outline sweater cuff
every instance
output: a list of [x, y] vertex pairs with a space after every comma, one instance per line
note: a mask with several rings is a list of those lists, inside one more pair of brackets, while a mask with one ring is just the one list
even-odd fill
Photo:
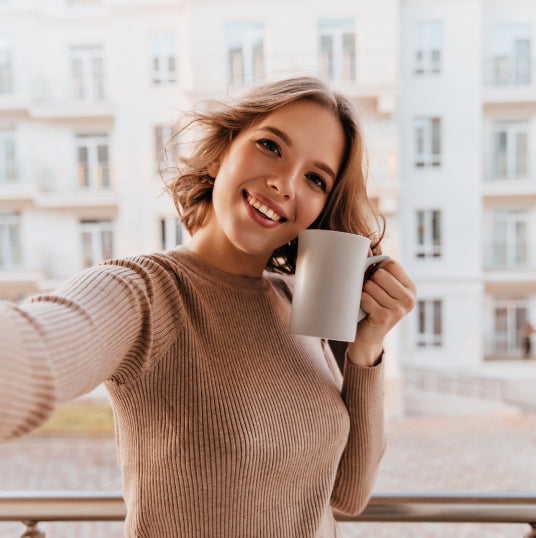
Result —
[[345, 400], [348, 393], [353, 394], [360, 393], [359, 400], [363, 402], [378, 401], [383, 395], [384, 362], [383, 358], [384, 354], [383, 351], [379, 361], [374, 366], [363, 366], [355, 364], [346, 358], [343, 371], [343, 382], [342, 395]]

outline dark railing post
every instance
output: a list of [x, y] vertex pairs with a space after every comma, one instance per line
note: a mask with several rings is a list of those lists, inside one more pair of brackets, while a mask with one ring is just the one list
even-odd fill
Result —
[[26, 530], [21, 536], [21, 538], [46, 538], [45, 533], [38, 528], [38, 522], [36, 521], [27, 520], [22, 522], [26, 526]]
[[530, 523], [530, 529], [527, 534], [525, 534], [524, 538], [536, 538], [536, 522], [532, 523]]

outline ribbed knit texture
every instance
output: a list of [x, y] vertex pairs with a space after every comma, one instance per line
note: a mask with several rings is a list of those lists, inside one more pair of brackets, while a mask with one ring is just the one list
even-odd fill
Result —
[[266, 273], [264, 278], [238, 277], [216, 270], [182, 247], [168, 253], [112, 261], [82, 273], [51, 295], [37, 297], [18, 307], [5, 303], [0, 308], [3, 344], [0, 356], [3, 376], [0, 380], [0, 439], [18, 436], [44, 422], [57, 404], [88, 391], [104, 380], [112, 400], [127, 509], [126, 534], [132, 537], [210, 537], [331, 538], [337, 535], [331, 508], [347, 513], [359, 513], [367, 503], [384, 449], [382, 365], [365, 369], [346, 362], [343, 380], [327, 343], [318, 339], [291, 335], [288, 328], [292, 278]]

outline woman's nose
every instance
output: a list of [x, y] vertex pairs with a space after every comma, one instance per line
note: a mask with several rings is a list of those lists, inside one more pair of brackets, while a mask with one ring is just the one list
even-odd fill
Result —
[[267, 180], [267, 184], [270, 189], [274, 191], [280, 196], [291, 200], [294, 196], [295, 190], [295, 183], [296, 179], [293, 174], [289, 173], [287, 174], [283, 174], [271, 177]]

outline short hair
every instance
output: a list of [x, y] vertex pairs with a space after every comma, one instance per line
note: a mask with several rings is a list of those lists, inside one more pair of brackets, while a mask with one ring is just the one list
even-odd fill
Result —
[[[375, 254], [380, 253], [380, 243], [384, 235], [385, 221], [376, 211], [366, 192], [368, 158], [356, 111], [350, 100], [338, 92], [333, 90], [321, 79], [309, 76], [300, 76], [261, 84], [248, 91], [242, 98], [224, 103], [207, 103], [203, 110], [195, 109], [185, 116], [186, 122], [173, 136], [168, 145], [187, 132], [199, 133], [191, 142], [193, 150], [177, 160], [171, 168], [167, 168], [166, 189], [172, 197], [181, 220], [187, 231], [192, 234], [204, 225], [211, 206], [214, 180], [210, 172], [239, 133], [255, 124], [267, 115], [286, 105], [302, 100], [308, 100], [319, 104], [334, 115], [340, 122], [344, 132], [345, 144], [342, 163], [333, 188], [320, 215], [310, 227], [340, 231], [362, 235], [371, 239], [371, 248]], [[293, 274], [295, 270], [297, 251], [297, 239], [276, 248], [265, 269], [279, 272]]]

